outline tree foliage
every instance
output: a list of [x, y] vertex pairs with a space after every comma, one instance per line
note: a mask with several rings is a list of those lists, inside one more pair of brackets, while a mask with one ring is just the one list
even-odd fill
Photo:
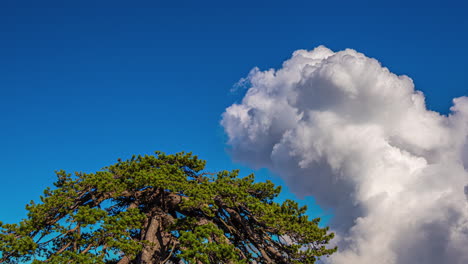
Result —
[[305, 213], [307, 207], [299, 207], [296, 202], [288, 200], [281, 204], [273, 201], [281, 189], [270, 182], [254, 182], [254, 174], [243, 178], [238, 177], [238, 171], [224, 171], [214, 174], [204, 172], [205, 162], [190, 153], [178, 153], [171, 156], [157, 151], [155, 155], [135, 156], [128, 160], [117, 163], [95, 173], [76, 173], [72, 176], [64, 171], [58, 171], [54, 189], [47, 188], [39, 203], [32, 202], [26, 206], [28, 213], [27, 218], [16, 224], [0, 224], [0, 263], [116, 263], [120, 264], [139, 263], [314, 263], [318, 257], [332, 254], [337, 249], [325, 247], [334, 234], [318, 226], [319, 219], [309, 220]]

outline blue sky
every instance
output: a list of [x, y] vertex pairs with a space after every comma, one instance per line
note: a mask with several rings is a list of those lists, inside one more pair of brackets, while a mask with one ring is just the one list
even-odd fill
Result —
[[[226, 151], [226, 137], [219, 123], [223, 110], [243, 97], [243, 90], [231, 94], [230, 87], [257, 65], [261, 69], [276, 68], [297, 49], [311, 49], [321, 44], [335, 50], [352, 48], [376, 58], [393, 72], [410, 76], [414, 80], [417, 89], [423, 91], [429, 108], [447, 114], [452, 98], [468, 94], [468, 77], [466, 63], [468, 59], [468, 5], [460, 2], [444, 2], [416, 1], [409, 3], [394, 1], [383, 4], [343, 1], [325, 2], [301, 1], [231, 1], [88, 1], [1, 1], [0, 6], [0, 163], [1, 169], [0, 202], [0, 221], [13, 222], [25, 217], [24, 205], [41, 194], [43, 189], [54, 181], [54, 169], [91, 172], [133, 154], [149, 154], [156, 150], [167, 152], [192, 151], [208, 161], [208, 170], [241, 168], [245, 176], [250, 170], [232, 162]], [[264, 170], [257, 173], [260, 179], [272, 178], [277, 184], [282, 182]], [[304, 203], [313, 203], [310, 198]]]

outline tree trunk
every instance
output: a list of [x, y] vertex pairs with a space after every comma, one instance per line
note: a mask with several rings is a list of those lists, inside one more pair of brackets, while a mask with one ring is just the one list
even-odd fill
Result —
[[139, 264], [157, 264], [152, 260], [155, 253], [159, 250], [161, 246], [157, 238], [157, 234], [160, 223], [160, 222], [157, 216], [153, 216], [149, 221], [148, 226], [144, 234], [143, 240], [146, 240], [150, 242], [150, 244], [144, 246], [142, 251], [139, 256], [137, 262]]
[[129, 264], [131, 261], [127, 256], [125, 256], [116, 264]]

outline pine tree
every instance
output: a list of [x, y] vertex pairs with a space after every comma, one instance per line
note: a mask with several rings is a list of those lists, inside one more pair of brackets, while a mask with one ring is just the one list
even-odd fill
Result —
[[16, 224], [0, 224], [0, 263], [116, 263], [120, 264], [139, 263], [314, 263], [318, 257], [331, 255], [337, 249], [325, 247], [333, 236], [327, 229], [318, 227], [319, 219], [308, 220], [305, 207], [300, 207], [295, 201], [288, 200], [281, 204], [274, 202], [281, 189], [270, 182], [254, 182], [254, 175], [239, 178], [237, 170], [231, 172], [225, 171], [214, 174], [204, 172], [205, 162], [190, 153], [179, 153], [170, 156], [157, 151], [155, 155], [135, 156], [128, 160], [118, 162], [95, 173], [76, 173], [72, 176], [64, 171], [58, 171], [54, 188], [47, 188], [39, 203], [31, 202], [27, 207], [27, 218]]

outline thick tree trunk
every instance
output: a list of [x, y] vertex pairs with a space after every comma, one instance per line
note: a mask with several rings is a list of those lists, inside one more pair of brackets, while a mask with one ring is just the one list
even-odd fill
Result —
[[160, 219], [158, 219], [158, 216], [154, 216], [149, 219], [147, 227], [142, 240], [146, 240], [150, 242], [150, 244], [144, 246], [142, 251], [138, 258], [137, 263], [140, 264], [155, 264], [157, 263], [153, 261], [153, 256], [154, 256], [156, 252], [160, 250], [161, 246], [157, 238], [157, 234], [159, 227], [160, 223]]
[[127, 256], [125, 256], [116, 264], [129, 264], [131, 261]]

